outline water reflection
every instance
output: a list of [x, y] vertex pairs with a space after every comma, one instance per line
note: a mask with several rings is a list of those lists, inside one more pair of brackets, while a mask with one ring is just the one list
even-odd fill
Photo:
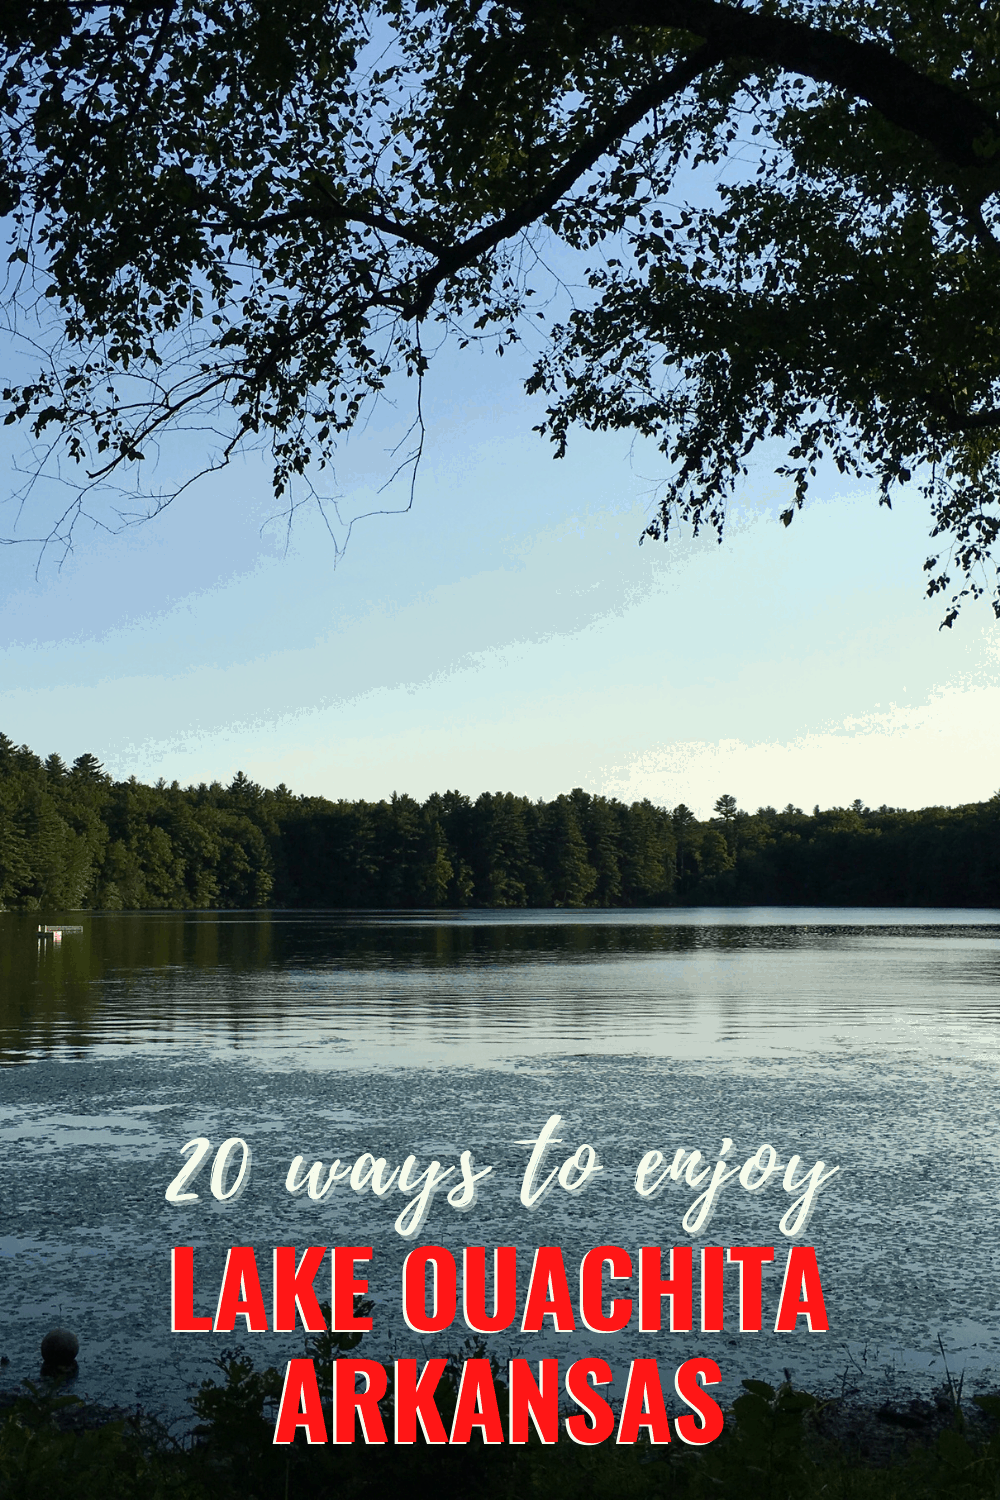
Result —
[[698, 1055], [840, 1048], [895, 1034], [920, 1047], [946, 1036], [976, 1051], [992, 1051], [1000, 1035], [1000, 913], [839, 909], [676, 910], [639, 912], [263, 913], [98, 914], [82, 917], [84, 931], [57, 944], [38, 942], [35, 914], [0, 915], [0, 1060], [11, 1063], [66, 1050], [82, 1055], [96, 1048], [157, 1048], [167, 1043], [257, 1051], [269, 1058], [292, 1048], [299, 1065], [333, 1067], [383, 1062], [463, 1062], [556, 1052]]
[[[742, 1374], [776, 1378], [787, 1364], [802, 1383], [829, 1387], [866, 1348], [884, 1378], [899, 1370], [938, 1380], [936, 1334], [943, 1333], [954, 1368], [986, 1374], [1000, 1366], [1000, 1330], [992, 1307], [968, 1318], [994, 1247], [999, 1150], [993, 1115], [1000, 1033], [1000, 912], [674, 911], [602, 913], [84, 915], [84, 933], [38, 947], [36, 915], [0, 916], [0, 1058], [8, 1064], [0, 1087], [0, 1218], [8, 1382], [36, 1373], [39, 1336], [64, 1321], [80, 1332], [88, 1391], [103, 1399], [181, 1402], [187, 1384], [208, 1374], [219, 1341], [177, 1341], [167, 1329], [169, 1245], [192, 1242], [216, 1287], [229, 1244], [254, 1244], [265, 1261], [274, 1243], [375, 1243], [384, 1349], [407, 1336], [395, 1311], [405, 1243], [391, 1229], [398, 1207], [343, 1189], [330, 1202], [307, 1204], [283, 1191], [292, 1154], [328, 1161], [374, 1150], [396, 1163], [409, 1151], [450, 1161], [467, 1145], [496, 1171], [471, 1217], [438, 1203], [427, 1234], [451, 1246], [516, 1242], [527, 1259], [538, 1242], [563, 1243], [569, 1262], [591, 1244], [673, 1242], [687, 1202], [682, 1188], [647, 1203], [634, 1194], [635, 1166], [646, 1148], [717, 1150], [727, 1134], [744, 1157], [763, 1142], [841, 1167], [808, 1232], [820, 1254], [834, 1335], [828, 1340], [728, 1335], [717, 1344], [732, 1395]], [[604, 1170], [589, 1196], [551, 1200], [538, 1217], [521, 1208], [517, 1190], [529, 1136], [558, 1111], [570, 1140], [599, 1143]], [[216, 1142], [241, 1134], [253, 1144], [254, 1182], [227, 1208], [208, 1196], [181, 1209], [163, 1199], [183, 1143], [201, 1134]], [[733, 1192], [710, 1229], [716, 1243], [772, 1243], [782, 1209], [780, 1180], [759, 1196]], [[301, 1350], [275, 1338], [253, 1355], [275, 1361]]]

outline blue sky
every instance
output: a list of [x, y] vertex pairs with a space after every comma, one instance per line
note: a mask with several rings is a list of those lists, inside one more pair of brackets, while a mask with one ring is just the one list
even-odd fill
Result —
[[[708, 538], [636, 545], [662, 469], [658, 454], [621, 438], [579, 435], [561, 463], [531, 430], [541, 410], [520, 392], [524, 366], [470, 349], [433, 370], [427, 394], [428, 442], [412, 512], [359, 522], [341, 561], [316, 512], [299, 511], [289, 539], [269, 493], [266, 467], [253, 457], [192, 489], [159, 519], [111, 538], [85, 526], [61, 570], [30, 545], [2, 549], [4, 651], [0, 729], [42, 753], [94, 751], [115, 776], [226, 781], [240, 768], [264, 783], [349, 799], [456, 787], [473, 795], [490, 788], [548, 797], [575, 786], [707, 811], [724, 790], [744, 805], [865, 802], [911, 806], [985, 799], [1000, 787], [995, 748], [1000, 721], [1000, 632], [987, 606], [969, 606], [952, 632], [937, 630], [943, 607], [922, 597], [927, 518], [917, 494], [902, 494], [889, 513], [860, 488], [845, 493], [827, 479], [787, 531], [776, 521], [788, 494], [763, 463], [741, 491], [724, 546]], [[344, 517], [406, 500], [402, 489], [381, 498], [375, 492], [408, 421], [387, 407], [347, 449], [329, 487]]]

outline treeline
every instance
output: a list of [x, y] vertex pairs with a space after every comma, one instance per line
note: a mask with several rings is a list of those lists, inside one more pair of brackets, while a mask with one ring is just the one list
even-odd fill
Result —
[[718, 798], [712, 818], [700, 820], [683, 804], [671, 810], [573, 791], [544, 803], [502, 792], [471, 799], [455, 791], [431, 795], [423, 804], [403, 794], [376, 803], [297, 796], [283, 785], [267, 790], [239, 773], [228, 786], [113, 781], [89, 753], [67, 766], [57, 754], [42, 759], [0, 733], [0, 908], [21, 910], [251, 908], [618, 907], [679, 904], [1000, 905], [1000, 794], [981, 804], [915, 811], [855, 804], [806, 814], [800, 808], [742, 810], [729, 794]]

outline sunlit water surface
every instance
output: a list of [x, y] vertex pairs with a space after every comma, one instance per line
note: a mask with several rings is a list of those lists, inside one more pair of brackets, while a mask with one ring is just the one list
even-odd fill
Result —
[[[398, 1314], [401, 1260], [414, 1243], [517, 1245], [522, 1285], [538, 1244], [562, 1245], [572, 1289], [580, 1256], [594, 1244], [686, 1243], [680, 1220], [699, 1190], [675, 1182], [651, 1202], [635, 1194], [635, 1168], [645, 1150], [697, 1149], [713, 1164], [726, 1137], [737, 1166], [768, 1141], [780, 1155], [841, 1168], [822, 1189], [804, 1239], [817, 1247], [831, 1332], [740, 1334], [732, 1307], [724, 1334], [497, 1334], [497, 1353], [605, 1355], [617, 1372], [636, 1355], [655, 1354], [669, 1366], [698, 1351], [718, 1360], [728, 1394], [744, 1375], [779, 1378], [786, 1366], [801, 1385], [859, 1389], [872, 1398], [942, 1380], [941, 1338], [952, 1371], [1000, 1385], [1000, 1316], [997, 1295], [1000, 912], [758, 909], [382, 915], [309, 913], [66, 916], [83, 934], [39, 941], [36, 916], [0, 915], [0, 1274], [2, 1297], [0, 1388], [37, 1373], [40, 1335], [59, 1322], [80, 1335], [79, 1390], [175, 1415], [222, 1349], [244, 1343], [266, 1364], [303, 1352], [301, 1335], [169, 1334], [169, 1246], [196, 1247], [196, 1311], [213, 1311], [228, 1245], [254, 1244], [268, 1301], [274, 1244], [371, 1244], [376, 1329], [361, 1353], [449, 1352], [470, 1335], [463, 1325], [416, 1342]], [[493, 1170], [467, 1214], [437, 1195], [415, 1242], [393, 1230], [405, 1196], [357, 1194], [343, 1181], [321, 1203], [286, 1193], [291, 1157], [350, 1164], [365, 1150], [397, 1167], [407, 1154], [456, 1166], [463, 1149]], [[790, 1202], [779, 1173], [757, 1194], [728, 1183], [696, 1243], [775, 1245], [777, 1266], [765, 1279], [765, 1330], [773, 1321], [788, 1241], [777, 1225]], [[172, 1206], [163, 1197], [189, 1139], [236, 1137], [253, 1148], [247, 1188], [234, 1202], [217, 1203], [202, 1172], [196, 1202]], [[530, 1141], [553, 1113], [563, 1117], [549, 1167], [588, 1141], [603, 1167], [578, 1195], [556, 1188], [529, 1214], [518, 1198]]]

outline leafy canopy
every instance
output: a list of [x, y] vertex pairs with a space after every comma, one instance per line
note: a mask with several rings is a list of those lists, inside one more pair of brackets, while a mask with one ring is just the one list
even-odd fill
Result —
[[[312, 482], [368, 408], [403, 372], [420, 380], [443, 333], [507, 345], [536, 330], [530, 388], [545, 398], [541, 426], [562, 453], [571, 426], [634, 430], [661, 443], [668, 474], [648, 535], [661, 537], [678, 517], [722, 531], [727, 500], [759, 444], [781, 443], [793, 517], [821, 460], [876, 483], [882, 500], [913, 477], [931, 504], [930, 594], [950, 590], [949, 625], [963, 595], [985, 589], [984, 566], [1000, 532], [1000, 8], [995, 0], [765, 0], [751, 7], [706, 0], [120, 0], [9, 0], [3, 16], [1, 207], [12, 230], [6, 304], [20, 378], [8, 377], [6, 422], [26, 424], [33, 452], [27, 489], [45, 474], [72, 488], [52, 535], [66, 542], [97, 491], [144, 495], [153, 509], [173, 496], [141, 481], [140, 466], [172, 433], [199, 430], [206, 469], [256, 441], [270, 448], [277, 496]], [[553, 298], [545, 266], [578, 258], [572, 286]]]

